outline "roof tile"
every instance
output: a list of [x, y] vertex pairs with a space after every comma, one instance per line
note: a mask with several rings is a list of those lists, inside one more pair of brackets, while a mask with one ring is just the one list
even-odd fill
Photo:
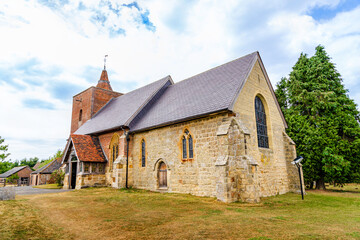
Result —
[[107, 162], [106, 158], [101, 147], [100, 142], [98, 138], [94, 136], [84, 135], [71, 134], [71, 139], [76, 152], [77, 158], [78, 156], [79, 161], [88, 162]]

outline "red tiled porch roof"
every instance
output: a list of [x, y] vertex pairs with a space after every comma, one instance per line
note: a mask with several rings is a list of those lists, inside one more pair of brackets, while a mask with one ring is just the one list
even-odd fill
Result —
[[83, 135], [71, 134], [71, 139], [77, 155], [79, 161], [88, 162], [107, 162], [106, 158], [102, 149], [100, 143], [99, 139], [95, 136]]

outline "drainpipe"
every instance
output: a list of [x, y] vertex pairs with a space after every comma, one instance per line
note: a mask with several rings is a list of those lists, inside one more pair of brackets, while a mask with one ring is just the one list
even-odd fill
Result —
[[130, 139], [129, 132], [126, 132], [126, 136], [127, 148], [126, 153], [127, 151], [126, 162], [126, 188], [128, 188], [128, 161], [129, 153], [128, 155], [129, 149], [129, 145]]

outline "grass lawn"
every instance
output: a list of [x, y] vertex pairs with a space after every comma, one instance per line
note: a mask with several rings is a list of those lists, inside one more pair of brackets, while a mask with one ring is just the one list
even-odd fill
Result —
[[321, 191], [309, 191], [303, 202], [301, 196], [296, 194], [288, 194], [265, 198], [259, 204], [237, 203], [226, 204], [211, 198], [199, 197], [183, 194], [171, 194], [157, 193], [140, 190], [118, 190], [110, 188], [95, 188], [61, 193], [20, 196], [14, 201], [0, 201], [0, 239], [260, 239], [360, 239], [360, 193]]
[[346, 184], [342, 187], [338, 186], [335, 187], [332, 185], [327, 186], [326, 188], [333, 191], [344, 192], [355, 192], [360, 193], [360, 184], [350, 183], [352, 184]]
[[62, 187], [63, 186], [59, 186], [56, 184], [43, 184], [45, 185], [41, 185], [33, 186], [33, 188], [49, 189], [61, 189]]

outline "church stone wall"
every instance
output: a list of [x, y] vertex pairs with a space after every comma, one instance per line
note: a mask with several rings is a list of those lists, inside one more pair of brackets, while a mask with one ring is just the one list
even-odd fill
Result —
[[[286, 136], [284, 123], [275, 102], [275, 99], [271, 92], [261, 68], [259, 62], [257, 62], [250, 74], [234, 106], [234, 110], [245, 126], [249, 129], [250, 133], [248, 142], [252, 146], [249, 151], [248, 155], [253, 157], [258, 164], [257, 168], [258, 174], [258, 179], [261, 197], [276, 195], [299, 189], [299, 179], [296, 173], [296, 167], [289, 163], [296, 157], [295, 146], [291, 139]], [[267, 120], [269, 143], [269, 148], [258, 148], [254, 100], [259, 95], [264, 104]]]
[[105, 174], [96, 174], [93, 173], [89, 174], [77, 174], [76, 185], [76, 189], [79, 189], [89, 187], [106, 186], [106, 181]]
[[[159, 163], [164, 162], [167, 166], [168, 189], [164, 189], [169, 192], [190, 193], [199, 196], [211, 196], [216, 197], [216, 183], [218, 178], [215, 174], [216, 167], [215, 164], [219, 154], [218, 141], [216, 133], [224, 118], [227, 118], [228, 114], [226, 113], [178, 124], [135, 134], [132, 140], [133, 146], [132, 150], [133, 168], [132, 178], [134, 187], [156, 191], [159, 190], [158, 181], [158, 173]], [[193, 138], [194, 146], [194, 158], [186, 160], [182, 159], [182, 145], [181, 140], [186, 128]], [[141, 142], [144, 139], [146, 143], [146, 167], [141, 167]]]

